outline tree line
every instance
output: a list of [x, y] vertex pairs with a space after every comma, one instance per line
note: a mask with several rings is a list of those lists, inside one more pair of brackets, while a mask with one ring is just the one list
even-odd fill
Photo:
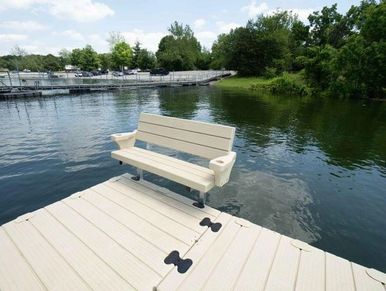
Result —
[[43, 55], [28, 54], [23, 49], [16, 47], [10, 55], [0, 57], [0, 68], [12, 70], [22, 70], [27, 69], [33, 71], [57, 71], [64, 70], [66, 65], [72, 65], [84, 71], [103, 70], [121, 70], [125, 67], [148, 69], [153, 69], [156, 65], [156, 59], [154, 54], [146, 49], [142, 48], [138, 41], [132, 49], [124, 40], [119, 40], [114, 43], [110, 53], [97, 53], [90, 44], [81, 49], [77, 47], [71, 51], [63, 49], [59, 52], [59, 56], [55, 56], [51, 54]]
[[229, 33], [220, 35], [212, 48], [212, 66], [217, 68], [224, 67], [236, 70], [243, 76], [265, 76], [269, 78], [280, 75], [286, 72], [301, 72], [314, 93], [320, 93], [334, 96], [382, 98], [386, 98], [386, 76], [385, 72], [386, 50], [386, 1], [365, 0], [357, 6], [352, 6], [347, 13], [343, 15], [338, 12], [336, 4], [312, 13], [308, 18], [309, 26], [305, 24], [289, 11], [279, 11], [269, 16], [259, 16], [254, 20], [249, 20], [245, 27], [236, 28]]
[[336, 4], [314, 12], [308, 17], [309, 25], [304, 24], [290, 11], [277, 11], [270, 15], [259, 15], [254, 19], [249, 20], [245, 26], [236, 28], [225, 34], [220, 34], [210, 50], [201, 46], [190, 26], [175, 22], [168, 28], [169, 34], [160, 40], [158, 50], [155, 54], [143, 48], [138, 41], [132, 48], [119, 33], [110, 33], [110, 52], [99, 54], [89, 45], [81, 49], [61, 50], [58, 57], [54, 56], [27, 55], [20, 51], [7, 56], [0, 57], [0, 68], [42, 70], [60, 70], [67, 64], [72, 64], [84, 70], [107, 69], [120, 70], [124, 67], [147, 69], [162, 67], [169, 70], [220, 69], [237, 70], [240, 76], [260, 76], [271, 78], [288, 73], [300, 73], [314, 93], [319, 93], [337, 96], [385, 98], [386, 92], [385, 86], [386, 82], [385, 65], [386, 55], [386, 0], [364, 0], [357, 6], [352, 6], [345, 15], [338, 12]]

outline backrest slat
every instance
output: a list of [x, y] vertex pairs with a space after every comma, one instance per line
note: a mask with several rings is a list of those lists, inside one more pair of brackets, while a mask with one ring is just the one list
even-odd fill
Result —
[[168, 117], [145, 113], [141, 113], [138, 126], [137, 139], [154, 144], [170, 148], [206, 158], [211, 159], [227, 154], [232, 148], [235, 132], [235, 128], [227, 126], [213, 124], [176, 118]]

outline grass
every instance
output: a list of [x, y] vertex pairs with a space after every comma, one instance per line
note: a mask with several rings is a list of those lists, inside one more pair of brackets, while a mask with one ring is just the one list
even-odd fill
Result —
[[309, 95], [311, 92], [310, 88], [307, 85], [301, 72], [297, 73], [284, 73], [279, 76], [271, 78], [257, 77], [240, 77], [236, 76], [227, 78], [219, 81], [215, 83], [215, 86], [222, 88], [233, 88], [246, 89], [256, 91], [264, 91], [276, 94], [293, 95], [303, 95], [301, 96]]
[[242, 77], [235, 76], [227, 78], [218, 81], [215, 84], [215, 86], [223, 88], [237, 88], [248, 89], [252, 89], [253, 86], [258, 85], [263, 87], [269, 84], [271, 80], [270, 79], [266, 79], [262, 77]]

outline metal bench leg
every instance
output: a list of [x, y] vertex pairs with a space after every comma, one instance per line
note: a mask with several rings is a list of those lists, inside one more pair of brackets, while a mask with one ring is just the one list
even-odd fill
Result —
[[199, 191], [199, 193], [198, 202], [194, 202], [193, 205], [199, 208], [203, 208], [205, 207], [206, 193], [201, 191]]
[[206, 201], [206, 194], [205, 192], [199, 191], [199, 203], [203, 204], [204, 206]]
[[136, 181], [142, 180], [143, 178], [143, 170], [139, 168], [137, 168], [137, 176], [133, 176], [132, 179]]
[[142, 180], [143, 178], [143, 170], [138, 168], [137, 169], [137, 174], [139, 178], [139, 180]]

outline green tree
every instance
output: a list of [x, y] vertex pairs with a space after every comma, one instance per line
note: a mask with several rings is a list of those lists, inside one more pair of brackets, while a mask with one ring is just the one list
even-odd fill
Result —
[[112, 66], [111, 54], [109, 53], [103, 53], [98, 55], [100, 62], [100, 66], [102, 70], [109, 70]]
[[292, 55], [291, 66], [291, 71], [298, 71], [304, 69], [304, 58], [310, 39], [309, 30], [309, 26], [306, 26], [302, 21], [297, 20], [296, 19], [292, 25], [290, 39], [290, 50]]
[[219, 68], [223, 67], [237, 70], [240, 75], [263, 75], [268, 68], [272, 72], [272, 68], [279, 72], [292, 69], [292, 65], [294, 49], [293, 48], [294, 41], [291, 30], [295, 23], [299, 25], [297, 19], [291, 12], [281, 11], [269, 16], [260, 15], [254, 21], [250, 20], [245, 27], [240, 27], [233, 30], [227, 35], [220, 35], [218, 39], [214, 44], [212, 48], [213, 56], [212, 66]]
[[155, 54], [145, 49], [141, 49], [138, 55], [137, 66], [138, 67], [142, 69], [151, 69], [155, 68], [156, 64], [156, 59]]
[[81, 50], [80, 59], [80, 65], [81, 69], [87, 71], [91, 71], [99, 68], [100, 64], [99, 60], [98, 55], [91, 45], [87, 45]]
[[344, 96], [357, 97], [386, 98], [386, 92], [385, 86], [386, 82], [386, 72], [385, 68], [386, 58], [386, 2], [375, 4], [373, 1], [369, 2], [362, 2], [361, 9], [361, 13], [356, 15], [360, 19], [360, 23], [361, 30], [347, 39], [346, 44], [342, 47], [337, 55], [337, 63], [336, 70], [338, 77], [336, 82], [332, 90]]
[[9, 65], [7, 61], [2, 57], [0, 57], [0, 68], [1, 70], [6, 69], [10, 68], [9, 67]]
[[321, 14], [316, 12], [310, 16], [312, 26], [311, 37], [313, 46], [307, 50], [305, 62], [306, 76], [315, 89], [337, 97], [361, 97], [382, 98], [386, 97], [385, 85], [386, 81], [386, 73], [384, 67], [386, 60], [386, 1], [379, 2], [371, 1], [364, 1], [358, 6], [352, 6], [345, 16], [336, 14], [336, 4], [330, 8], [324, 7]]
[[138, 68], [139, 66], [139, 57], [141, 50], [140, 43], [137, 41], [134, 46], [133, 49], [133, 53], [131, 63], [131, 67], [134, 68]]
[[156, 54], [159, 65], [169, 70], [190, 70], [195, 69], [201, 53], [201, 45], [195, 37], [193, 32], [189, 25], [185, 25], [175, 22], [168, 29], [169, 33], [170, 34], [162, 38], [159, 44], [159, 48]]
[[60, 59], [51, 54], [48, 54], [48, 55], [44, 57], [43, 62], [44, 69], [48, 71], [58, 71], [62, 69], [61, 62], [60, 64]]
[[64, 48], [59, 51], [60, 62], [62, 67], [64, 68], [65, 65], [67, 65], [71, 64], [71, 52]]
[[132, 57], [132, 51], [129, 45], [125, 42], [119, 42], [114, 45], [114, 46], [111, 53], [112, 63], [114, 68], [118, 68], [123, 71], [123, 67], [128, 66], [130, 65]]
[[232, 30], [230, 34], [220, 34], [214, 42], [212, 46], [212, 58], [211, 62], [210, 67], [214, 69], [221, 69], [227, 67], [228, 67], [229, 59], [231, 56], [231, 43], [230, 39], [233, 32]]
[[204, 70], [208, 70], [210, 67], [212, 60], [212, 55], [210, 51], [205, 48], [203, 48], [196, 62], [196, 65], [197, 69]]
[[110, 50], [113, 50], [114, 46], [118, 43], [123, 42], [125, 42], [125, 38], [123, 36], [120, 32], [111, 31], [107, 40], [108, 44], [109, 42]]
[[330, 45], [334, 47], [341, 47], [344, 43], [345, 37], [352, 33], [350, 27], [348, 19], [342, 15], [337, 12], [337, 4], [335, 4], [330, 7], [323, 7], [321, 11], [317, 11], [311, 14], [308, 18], [310, 23], [311, 31], [311, 36], [312, 44], [317, 46], [326, 45]]
[[73, 49], [70, 56], [71, 64], [75, 66], [80, 66], [81, 60], [82, 50], [78, 48], [74, 48], [76, 49]]

